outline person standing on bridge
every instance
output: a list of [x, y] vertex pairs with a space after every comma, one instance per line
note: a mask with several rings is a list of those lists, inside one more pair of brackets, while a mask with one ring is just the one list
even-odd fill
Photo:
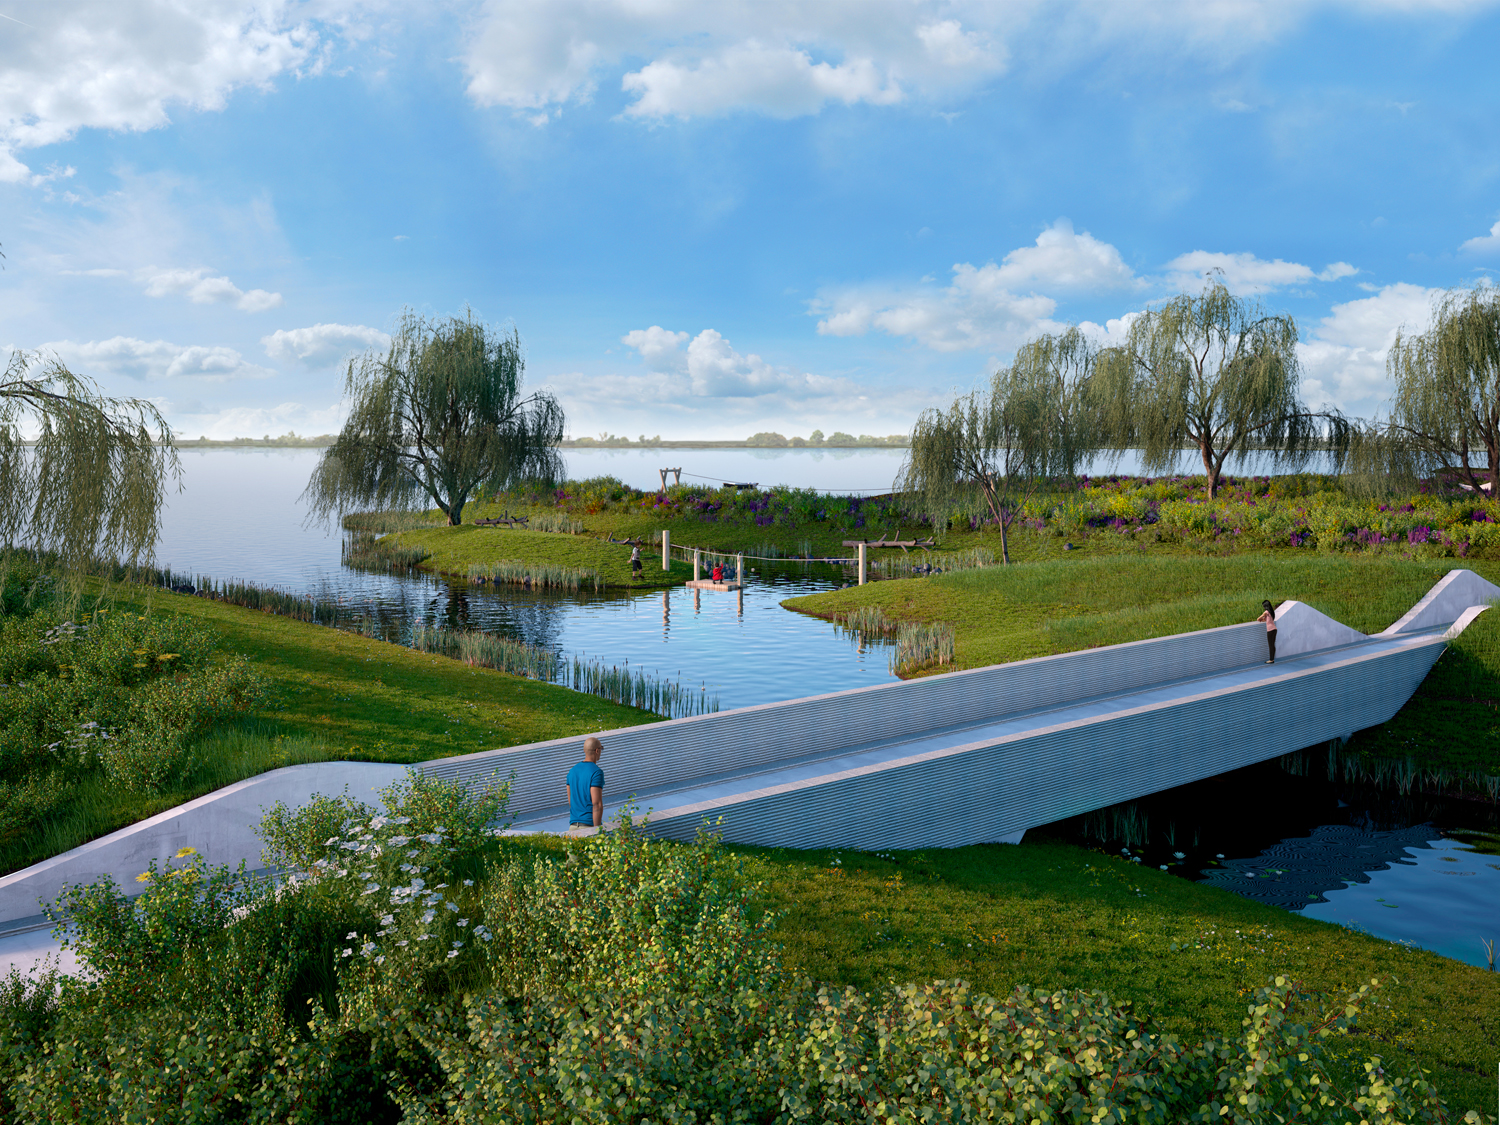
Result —
[[1264, 662], [1268, 664], [1275, 664], [1275, 656], [1277, 628], [1274, 610], [1270, 601], [1266, 599], [1263, 603], [1264, 611], [1257, 619], [1257, 621], [1266, 623], [1268, 648], [1268, 659]]
[[597, 737], [589, 736], [584, 743], [584, 759], [573, 766], [567, 775], [566, 784], [570, 808], [570, 836], [593, 836], [603, 824], [603, 798], [604, 775], [598, 764], [603, 749], [601, 741]]

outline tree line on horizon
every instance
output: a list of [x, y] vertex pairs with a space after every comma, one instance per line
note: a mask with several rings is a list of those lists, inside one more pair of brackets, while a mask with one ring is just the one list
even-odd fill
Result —
[[[1487, 284], [1449, 290], [1438, 299], [1426, 333], [1399, 333], [1387, 357], [1396, 392], [1387, 418], [1351, 419], [1330, 405], [1314, 410], [1302, 402], [1297, 322], [1229, 291], [1221, 276], [1211, 275], [1200, 294], [1181, 294], [1133, 318], [1123, 343], [1104, 347], [1076, 326], [1028, 340], [986, 386], [920, 415], [909, 436], [752, 434], [748, 446], [908, 445], [909, 452], [896, 487], [930, 516], [952, 511], [979, 493], [1002, 535], [1002, 557], [1008, 562], [1008, 526], [1042, 480], [1073, 477], [1093, 459], [1138, 449], [1147, 472], [1170, 470], [1184, 448], [1198, 451], [1213, 498], [1228, 460], [1262, 452], [1279, 468], [1298, 470], [1319, 454], [1364, 490], [1390, 489], [1445, 474], [1478, 491], [1491, 487], [1500, 471], [1500, 289]], [[471, 314], [429, 319], [407, 311], [384, 354], [373, 349], [350, 361], [344, 378], [350, 418], [323, 453], [304, 493], [315, 518], [331, 518], [357, 506], [406, 507], [430, 501], [456, 526], [470, 497], [561, 477], [565, 416], [556, 398], [547, 391], [523, 392], [525, 361], [518, 332], [485, 325]], [[180, 482], [181, 467], [171, 429], [150, 400], [110, 397], [60, 362], [17, 352], [0, 375], [0, 540], [57, 551], [73, 570], [100, 556], [149, 561], [167, 488]]]

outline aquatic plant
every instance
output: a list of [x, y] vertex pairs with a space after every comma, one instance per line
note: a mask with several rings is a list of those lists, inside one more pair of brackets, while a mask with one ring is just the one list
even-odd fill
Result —
[[468, 630], [455, 630], [418, 624], [413, 631], [411, 647], [419, 651], [438, 654], [475, 666], [485, 667], [508, 673], [551, 682], [556, 680], [561, 664], [555, 652], [498, 635]]
[[341, 550], [343, 563], [351, 568], [391, 572], [404, 572], [416, 568], [431, 555], [424, 547], [403, 545], [378, 536], [374, 532], [356, 531], [343, 542]]
[[443, 526], [447, 524], [447, 518], [436, 512], [405, 510], [387, 510], [349, 513], [343, 516], [341, 523], [345, 530], [383, 535], [398, 532]]
[[955, 650], [955, 626], [946, 622], [920, 622], [902, 621], [889, 617], [879, 606], [867, 605], [833, 616], [836, 627], [862, 643], [877, 639], [884, 640], [894, 638], [895, 643], [890, 662], [891, 670], [899, 675], [906, 675], [930, 666], [953, 663]]
[[558, 589], [573, 593], [586, 590], [595, 593], [602, 593], [606, 585], [603, 576], [595, 571], [541, 563], [502, 560], [491, 564], [473, 564], [468, 569], [467, 575], [470, 583], [487, 583], [519, 585], [529, 589]]

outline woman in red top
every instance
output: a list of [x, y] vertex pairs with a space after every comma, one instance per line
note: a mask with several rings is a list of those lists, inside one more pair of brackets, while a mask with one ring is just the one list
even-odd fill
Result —
[[1274, 610], [1270, 601], [1263, 601], [1264, 612], [1257, 618], [1258, 622], [1266, 623], [1269, 657], [1264, 663], [1275, 664], [1275, 654], [1277, 627]]

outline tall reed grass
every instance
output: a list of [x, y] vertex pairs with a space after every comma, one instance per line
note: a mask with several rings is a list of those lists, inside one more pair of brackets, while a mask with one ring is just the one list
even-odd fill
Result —
[[984, 548], [972, 548], [944, 554], [915, 553], [871, 559], [867, 564], [870, 575], [875, 578], [888, 579], [911, 577], [939, 572], [947, 573], [978, 569], [995, 565], [997, 560], [993, 552]]
[[1326, 749], [1309, 748], [1282, 757], [1281, 766], [1292, 776], [1326, 775], [1329, 780], [1371, 784], [1381, 788], [1394, 789], [1403, 796], [1418, 792], [1458, 793], [1487, 798], [1490, 802], [1500, 802], [1500, 777], [1480, 770], [1456, 768], [1420, 763], [1410, 758], [1390, 758], [1349, 751], [1340, 741], [1329, 742]]
[[557, 684], [620, 704], [637, 707], [671, 719], [719, 711], [718, 697], [671, 680], [648, 675], [644, 671], [575, 658], [567, 662], [552, 651], [507, 638], [479, 632], [419, 626], [413, 632], [412, 647], [421, 651], [446, 656], [466, 663]]
[[414, 569], [431, 556], [429, 551], [419, 546], [406, 546], [386, 541], [373, 532], [357, 530], [342, 543], [342, 560], [344, 564], [357, 569], [402, 573]]
[[955, 653], [955, 628], [951, 623], [902, 621], [888, 616], [879, 606], [867, 605], [834, 616], [834, 624], [862, 644], [875, 640], [895, 642], [890, 661], [890, 670], [899, 675], [906, 675], [935, 665], [952, 664]]
[[526, 529], [530, 530], [554, 533], [579, 535], [586, 532], [586, 526], [580, 521], [572, 518], [562, 512], [547, 510], [540, 510], [529, 513]]
[[336, 624], [342, 611], [347, 614], [349, 607], [337, 599], [293, 594], [271, 587], [264, 587], [236, 580], [220, 581], [201, 575], [193, 583], [183, 583], [180, 575], [173, 575], [174, 581], [164, 584], [176, 587], [190, 585], [197, 595], [264, 612], [293, 618], [301, 621], [331, 626]]
[[595, 571], [543, 563], [502, 560], [491, 564], [473, 564], [467, 569], [470, 583], [503, 583], [522, 586], [531, 589], [558, 589], [573, 593], [587, 590], [594, 593], [603, 593], [606, 579]]
[[378, 511], [349, 513], [344, 516], [341, 522], [344, 529], [349, 531], [366, 532], [378, 535], [443, 526], [447, 526], [447, 517], [438, 512], [399, 510]]

